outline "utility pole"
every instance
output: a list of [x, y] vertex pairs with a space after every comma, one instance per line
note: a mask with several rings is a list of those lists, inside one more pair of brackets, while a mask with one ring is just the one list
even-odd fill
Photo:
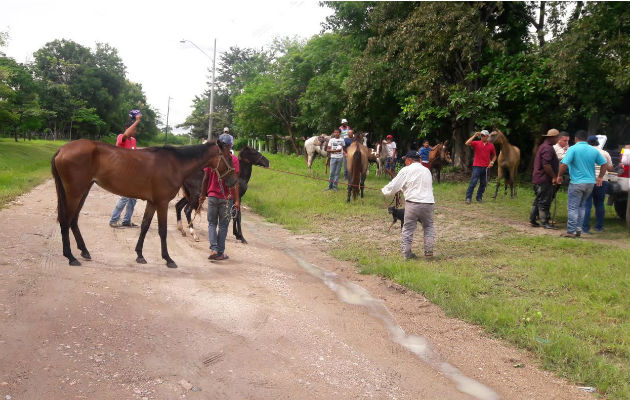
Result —
[[167, 143], [167, 139], [169, 124], [170, 103], [170, 102], [172, 98], [169, 95], [168, 99], [167, 112], [167, 116], [165, 134], [165, 146]]
[[212, 138], [213, 114], [214, 93], [215, 81], [215, 71], [216, 49], [216, 37], [214, 40], [213, 56], [212, 69], [211, 90], [210, 93], [209, 116], [208, 140], [209, 142]]

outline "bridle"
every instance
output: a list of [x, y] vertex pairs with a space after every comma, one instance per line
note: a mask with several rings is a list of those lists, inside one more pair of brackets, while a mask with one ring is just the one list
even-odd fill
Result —
[[[219, 178], [220, 179], [222, 179], [226, 176], [232, 172], [236, 169], [228, 163], [226, 158], [222, 151], [219, 156], [221, 157], [217, 160], [217, 163], [215, 167], [208, 165], [211, 169], [215, 171], [215, 172]], [[227, 170], [222, 174], [219, 173], [218, 169], [221, 163], [222, 160], [225, 164], [227, 168]]]

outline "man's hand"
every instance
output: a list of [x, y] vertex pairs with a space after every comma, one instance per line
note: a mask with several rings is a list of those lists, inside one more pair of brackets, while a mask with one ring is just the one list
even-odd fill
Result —
[[142, 117], [142, 116], [141, 114], [137, 114], [135, 118], [137, 120], [135, 121], [140, 121]]
[[234, 202], [234, 205], [237, 210], [240, 210], [240, 200], [238, 200]]
[[556, 183], [557, 185], [561, 185], [563, 181], [563, 179], [561, 175], [560, 175], [556, 177]]
[[203, 195], [200, 195], [198, 202], [200, 205], [204, 203], [205, 202], [206, 196], [202, 194]]
[[552, 185], [554, 185], [558, 184], [557, 182], [557, 178], [555, 177], [553, 177], [552, 180]]
[[490, 161], [489, 164], [489, 168], [493, 167], [494, 163], [494, 161]]
[[603, 183], [603, 178], [598, 176], [596, 179], [596, 185], [597, 187], [601, 187]]

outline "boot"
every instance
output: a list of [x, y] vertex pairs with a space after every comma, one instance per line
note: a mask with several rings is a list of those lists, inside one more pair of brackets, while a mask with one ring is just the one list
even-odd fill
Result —
[[538, 214], [538, 210], [536, 206], [532, 206], [530, 213], [529, 221], [531, 226], [534, 227], [540, 227], [540, 225], [536, 220]]

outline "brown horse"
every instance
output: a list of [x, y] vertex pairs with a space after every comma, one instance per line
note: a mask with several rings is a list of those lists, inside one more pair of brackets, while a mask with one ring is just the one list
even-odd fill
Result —
[[[184, 180], [182, 188], [184, 195], [175, 205], [177, 220], [177, 227], [183, 236], [187, 236], [181, 221], [181, 213], [183, 209], [187, 219], [189, 230], [195, 241], [200, 240], [196, 234], [192, 223], [191, 212], [199, 207], [199, 198], [202, 190], [201, 185], [204, 175], [203, 170], [198, 170]], [[240, 150], [238, 156], [240, 169], [238, 182], [239, 186], [239, 195], [242, 200], [247, 190], [252, 171], [252, 166], [255, 165], [268, 168], [270, 164], [268, 159], [255, 149], [247, 146]], [[248, 244], [242, 233], [241, 224], [241, 213], [238, 209], [233, 219], [233, 235], [244, 244]]]
[[517, 196], [517, 189], [515, 186], [515, 182], [517, 171], [520, 161], [520, 149], [517, 147], [509, 143], [505, 135], [500, 130], [496, 130], [491, 133], [489, 141], [497, 144], [502, 147], [497, 160], [498, 167], [497, 176], [497, 184], [495, 190], [494, 198], [496, 199], [498, 192], [501, 180], [503, 177], [505, 187], [504, 194], [507, 195], [507, 187], [509, 183], [510, 189], [511, 197]]
[[364, 185], [367, 174], [367, 170], [369, 165], [368, 158], [369, 151], [367, 147], [362, 144], [362, 135], [356, 134], [353, 139], [353, 142], [348, 146], [346, 155], [348, 174], [348, 181], [347, 202], [350, 202], [350, 197], [352, 192], [352, 197], [356, 200], [360, 188], [361, 200], [364, 196]]
[[440, 183], [441, 172], [442, 166], [446, 163], [452, 163], [451, 157], [449, 152], [446, 146], [448, 141], [443, 142], [445, 143], [439, 143], [433, 148], [429, 154], [429, 168], [433, 174], [435, 170], [437, 182]]
[[144, 239], [156, 209], [158, 216], [158, 230], [161, 241], [161, 253], [169, 268], [178, 267], [168, 254], [166, 242], [167, 210], [169, 202], [177, 193], [183, 182], [185, 177], [205, 166], [213, 168], [228, 186], [232, 186], [238, 181], [228, 151], [221, 143], [210, 142], [206, 144], [180, 147], [155, 147], [138, 150], [130, 150], [95, 141], [81, 139], [69, 143], [61, 147], [53, 157], [51, 163], [57, 191], [58, 207], [58, 220], [60, 225], [63, 245], [63, 255], [68, 258], [70, 265], [77, 266], [82, 264], [72, 255], [70, 247], [69, 230], [71, 228], [83, 259], [91, 259], [78, 226], [80, 212], [91, 187], [95, 183], [113, 193], [127, 197], [142, 199], [147, 201], [139, 238], [135, 249], [138, 263], [147, 263], [142, 254]]

